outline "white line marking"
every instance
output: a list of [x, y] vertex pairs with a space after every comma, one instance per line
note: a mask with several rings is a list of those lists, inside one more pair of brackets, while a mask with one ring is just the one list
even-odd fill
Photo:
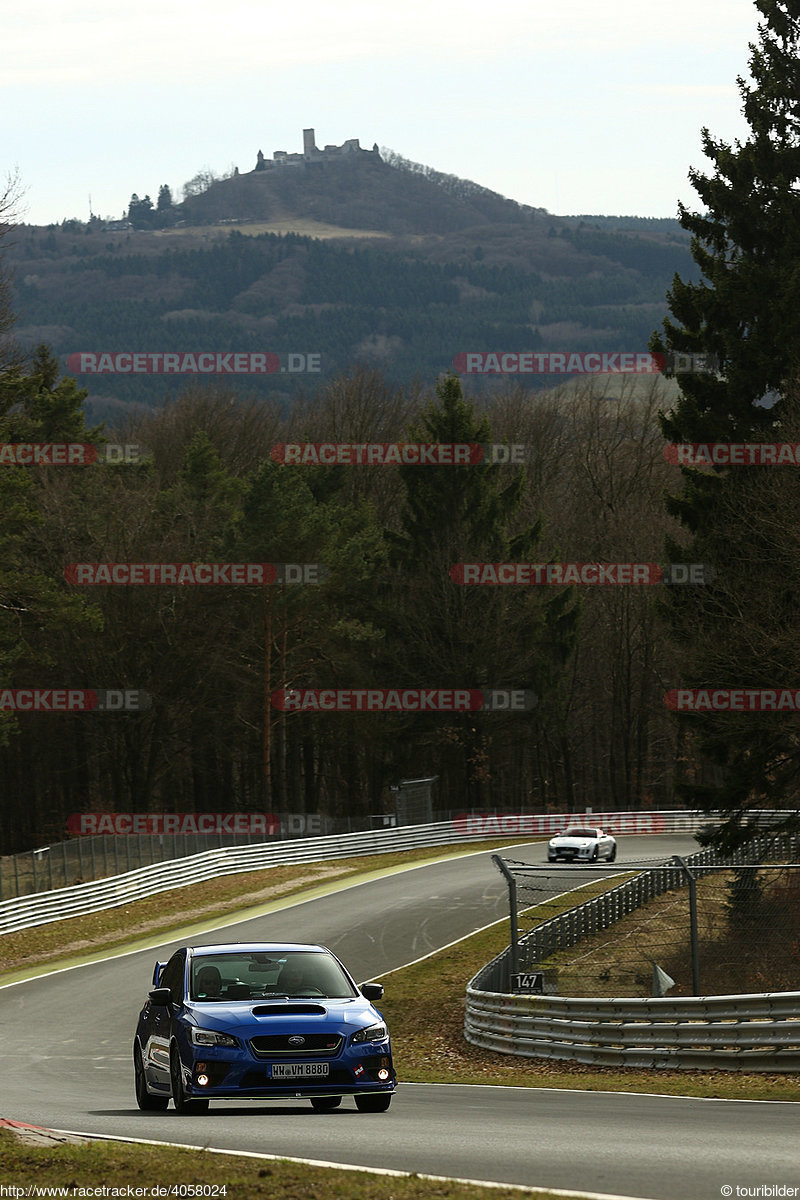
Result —
[[455, 1182], [493, 1189], [508, 1189], [531, 1195], [554, 1195], [577, 1200], [647, 1200], [616, 1193], [602, 1193], [577, 1191], [543, 1187], [534, 1187], [502, 1182], [401, 1171], [387, 1168], [376, 1168], [293, 1156], [270, 1154], [248, 1151], [219, 1149], [212, 1147], [99, 1134], [88, 1135], [74, 1131], [57, 1129], [48, 1132], [66, 1136], [89, 1137], [94, 1140], [114, 1141], [142, 1145], [162, 1146], [238, 1157], [280, 1162], [282, 1161], [330, 1169], [347, 1170], [399, 1178], [417, 1178], [437, 1182]]

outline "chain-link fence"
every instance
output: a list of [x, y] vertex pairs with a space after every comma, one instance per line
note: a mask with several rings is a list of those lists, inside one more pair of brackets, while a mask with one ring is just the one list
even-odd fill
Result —
[[[564, 814], [539, 814], [523, 804], [510, 811], [465, 809], [433, 811], [431, 790], [438, 776], [403, 781], [393, 790], [394, 812], [351, 817], [312, 813], [271, 813], [267, 832], [232, 832], [215, 832], [113, 833], [113, 826], [125, 818], [131, 830], [130, 814], [101, 814], [108, 823], [104, 832], [93, 832], [0, 858], [0, 901], [106, 878], [139, 868], [220, 849], [301, 838], [342, 835], [450, 820], [457, 822], [462, 837], [479, 841], [486, 837], [520, 836], [521, 841], [554, 831], [568, 819]], [[666, 813], [624, 813], [602, 814], [621, 833], [659, 832], [679, 828], [682, 833], [697, 826], [697, 813], [682, 810]], [[181, 824], [188, 822], [192, 814], [177, 814]], [[228, 822], [233, 814], [211, 814]], [[160, 813], [159, 819], [165, 824], [171, 817]], [[249, 814], [236, 814], [237, 819], [249, 820]]]
[[109, 877], [157, 863], [170, 861], [225, 847], [242, 846], [304, 837], [354, 833], [386, 828], [396, 823], [393, 816], [381, 815], [357, 819], [314, 816], [313, 823], [292, 821], [294, 814], [278, 815], [279, 830], [268, 838], [263, 834], [190, 833], [88, 835], [65, 840], [17, 854], [0, 857], [0, 901]]
[[[486, 968], [479, 979], [486, 990], [511, 991], [531, 989], [573, 997], [624, 997], [714, 995], [798, 990], [800, 983], [800, 836], [757, 839], [735, 854], [724, 857], [708, 849], [672, 862], [640, 861], [611, 866], [535, 866], [493, 856], [509, 883], [512, 942], [507, 953]], [[564, 893], [576, 888], [574, 906], [564, 911]]]

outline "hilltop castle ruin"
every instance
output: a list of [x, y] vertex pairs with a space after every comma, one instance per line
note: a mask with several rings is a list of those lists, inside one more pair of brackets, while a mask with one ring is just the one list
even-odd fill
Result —
[[327, 145], [322, 149], [317, 148], [315, 141], [315, 129], [303, 129], [303, 153], [288, 153], [282, 150], [274, 151], [272, 159], [266, 159], [261, 150], [258, 151], [257, 160], [254, 172], [294, 165], [323, 165], [332, 160], [339, 160], [359, 155], [380, 158], [377, 142], [370, 151], [360, 147], [358, 138], [347, 139], [341, 146]]

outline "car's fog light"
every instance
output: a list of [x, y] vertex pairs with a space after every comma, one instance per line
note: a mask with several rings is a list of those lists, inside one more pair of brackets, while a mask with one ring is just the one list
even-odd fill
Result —
[[204, 1074], [199, 1074], [196, 1078], [196, 1082], [198, 1086], [204, 1087], [209, 1084], [209, 1079], [208, 1075]]
[[389, 1072], [385, 1068], [378, 1071], [378, 1078], [383, 1081], [389, 1079]]

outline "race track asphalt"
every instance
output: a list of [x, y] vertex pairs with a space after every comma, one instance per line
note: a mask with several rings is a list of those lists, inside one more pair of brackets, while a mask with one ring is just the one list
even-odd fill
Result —
[[[131, 1049], [136, 1017], [150, 985], [153, 963], [187, 940], [179, 935], [165, 945], [50, 974], [0, 989], [0, 1116], [60, 1130], [167, 1141], [475, 1179], [667, 1200], [714, 1200], [725, 1186], [800, 1185], [800, 1104], [726, 1101], [548, 1089], [402, 1084], [387, 1114], [359, 1114], [348, 1099], [334, 1114], [315, 1114], [307, 1102], [213, 1104], [205, 1116], [142, 1113], [134, 1103]], [[320, 942], [331, 947], [360, 981], [377, 978], [507, 914], [507, 888], [488, 851], [395, 873], [239, 922], [223, 926], [197, 941], [290, 940]], [[692, 852], [697, 845], [690, 836], [620, 837], [619, 863]], [[506, 847], [503, 856], [539, 863], [544, 859], [542, 844]], [[573, 885], [573, 870], [553, 870], [552, 891]]]

